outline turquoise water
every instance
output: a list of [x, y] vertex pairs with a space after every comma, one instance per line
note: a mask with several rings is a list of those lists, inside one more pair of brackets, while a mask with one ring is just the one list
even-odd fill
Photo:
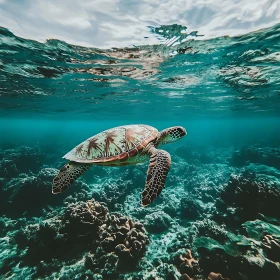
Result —
[[[219, 273], [230, 279], [280, 279], [279, 225], [280, 185], [280, 25], [236, 37], [223, 37], [207, 40], [197, 37], [196, 33], [180, 33], [185, 27], [174, 25], [151, 29], [159, 38], [160, 44], [105, 50], [75, 46], [56, 40], [48, 40], [45, 44], [17, 37], [5, 28], [0, 28], [0, 237], [0, 278], [9, 279], [188, 279], [186, 275], [195, 279], [217, 279], [209, 273]], [[106, 129], [117, 126], [138, 123], [151, 125], [160, 130], [177, 125], [185, 127], [188, 133], [182, 140], [162, 147], [171, 154], [172, 164], [164, 189], [154, 203], [145, 208], [141, 206], [140, 195], [144, 187], [148, 163], [125, 167], [94, 167], [63, 193], [57, 196], [51, 193], [52, 180], [65, 161], [60, 158], [82, 141]], [[139, 245], [132, 237], [133, 228]], [[137, 223], [129, 226], [128, 218]], [[191, 249], [193, 259], [185, 251]], [[99, 209], [93, 213], [88, 209]]]

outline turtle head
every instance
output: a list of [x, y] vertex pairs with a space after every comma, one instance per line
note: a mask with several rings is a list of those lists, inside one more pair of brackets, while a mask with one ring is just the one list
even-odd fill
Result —
[[158, 141], [158, 145], [161, 145], [169, 143], [175, 142], [185, 136], [187, 133], [184, 127], [180, 126], [175, 126], [162, 130], [159, 134]]

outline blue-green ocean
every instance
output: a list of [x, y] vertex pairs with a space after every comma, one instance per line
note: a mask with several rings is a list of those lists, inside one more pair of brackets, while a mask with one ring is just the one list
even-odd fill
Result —
[[[280, 280], [280, 29], [279, 25], [235, 37], [228, 36], [205, 40], [194, 33], [181, 32], [186, 28], [175, 24], [150, 29], [159, 39], [159, 44], [123, 48], [101, 49], [76, 46], [52, 39], [42, 43], [18, 37], [5, 28], [0, 28], [0, 279], [78, 279], [177, 280], [181, 279], [204, 280], [226, 279], [235, 280]], [[160, 131], [171, 126], [183, 126], [188, 134], [180, 141], [160, 146], [171, 155], [171, 165], [163, 190], [153, 203], [146, 207], [141, 206], [141, 194], [144, 188], [149, 161], [135, 165], [118, 167], [94, 166], [62, 193], [52, 195], [52, 182], [59, 170], [67, 161], [61, 157], [89, 137], [110, 128], [131, 124], [144, 124], [152, 126]]]

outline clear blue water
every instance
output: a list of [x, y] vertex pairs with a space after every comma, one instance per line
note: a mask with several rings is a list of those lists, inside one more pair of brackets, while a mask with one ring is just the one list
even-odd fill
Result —
[[[121, 49], [104, 50], [74, 46], [57, 40], [49, 40], [44, 44], [16, 37], [6, 29], [1, 29], [0, 75], [1, 79], [1, 118], [7, 126], [1, 124], [1, 129], [7, 129], [14, 133], [15, 120], [21, 119], [20, 128], [35, 130], [34, 137], [39, 136], [41, 132], [36, 121], [42, 120], [46, 126], [49, 122], [50, 129], [42, 129], [43, 137], [47, 131], [55, 133], [56, 129], [61, 129], [61, 122], [65, 124], [63, 130], [72, 130], [70, 123], [81, 133], [81, 140], [86, 135], [91, 135], [101, 129], [125, 123], [149, 123], [164, 128], [167, 124], [175, 125], [179, 124], [196, 127], [196, 133], [189, 129], [191, 138], [206, 133], [208, 138], [216, 138], [218, 129], [225, 131], [223, 135], [231, 139], [239, 139], [238, 135], [242, 135], [241, 142], [251, 138], [254, 129], [261, 139], [267, 139], [266, 133], [276, 128], [280, 110], [279, 83], [279, 25], [238, 37], [225, 37], [204, 41], [193, 41], [191, 36], [187, 41], [175, 46], [169, 45], [164, 40], [178, 35], [185, 39], [186, 35], [179, 32], [184, 28], [176, 25], [162, 28], [170, 33], [159, 33], [163, 36], [161, 45], [149, 46]], [[93, 126], [88, 132], [82, 127], [85, 121]], [[247, 136], [241, 131], [248, 129]], [[262, 126], [261, 133], [256, 123]], [[273, 133], [277, 140], [279, 133]], [[9, 127], [10, 119], [14, 120]], [[3, 133], [8, 137], [9, 133]], [[55, 137], [61, 137], [60, 133]], [[204, 137], [202, 143], [206, 143]]]
[[[0, 175], [1, 226], [0, 273], [5, 279], [37, 279], [41, 278], [58, 279], [180, 279], [184, 273], [197, 279], [206, 279], [210, 271], [234, 279], [279, 279], [279, 250], [265, 247], [264, 235], [271, 234], [275, 239], [280, 238], [279, 213], [280, 159], [280, 24], [275, 26], [237, 37], [222, 37], [209, 40], [193, 40], [196, 34], [182, 34], [183, 27], [175, 25], [151, 29], [161, 40], [161, 44], [104, 50], [71, 45], [57, 40], [49, 40], [44, 44], [15, 36], [8, 29], [0, 28]], [[144, 186], [148, 162], [137, 166], [110, 169], [99, 167], [83, 176], [76, 185], [59, 197], [51, 195], [51, 182], [57, 169], [65, 163], [61, 157], [85, 139], [106, 129], [120, 125], [139, 123], [151, 125], [159, 130], [176, 125], [184, 126], [189, 134], [183, 139], [165, 148], [172, 156], [172, 164], [165, 188], [156, 203], [146, 208], [140, 208], [140, 194]], [[145, 225], [150, 241], [143, 256], [137, 258], [137, 264], [120, 267], [119, 263], [108, 257], [108, 252], [114, 255], [114, 249], [95, 252], [96, 246], [84, 237], [89, 232], [79, 232], [77, 224], [71, 228], [54, 226], [53, 217], [64, 216], [71, 203], [81, 203], [92, 198], [103, 203], [112, 214], [114, 210]], [[201, 268], [183, 269], [176, 256], [187, 249], [191, 249]], [[239, 177], [235, 192], [237, 201], [230, 201], [225, 193], [232, 191], [229, 186], [232, 174]], [[99, 258], [103, 256], [108, 266], [96, 262], [89, 257], [91, 253]], [[253, 205], [253, 215], [240, 201], [245, 198]], [[246, 185], [240, 177], [250, 174], [252, 181]], [[274, 197], [266, 194], [273, 185], [277, 189]], [[65, 250], [65, 254], [54, 254], [55, 247]], [[173, 36], [178, 36], [178, 44], [171, 44]], [[264, 265], [258, 265], [253, 258], [259, 258]], [[253, 239], [256, 243], [255, 248], [248, 245]], [[275, 207], [275, 213], [271, 212], [267, 205]], [[227, 266], [219, 257], [233, 264]], [[66, 239], [65, 244], [59, 243], [60, 237]], [[256, 198], [255, 189], [263, 195]], [[242, 199], [236, 194], [239, 187]], [[260, 188], [260, 182], [264, 182], [266, 187]], [[255, 202], [263, 206], [255, 209]], [[239, 259], [242, 254], [246, 256], [244, 261]], [[41, 233], [42, 224], [47, 229]], [[72, 244], [77, 236], [77, 245]], [[72, 252], [66, 251], [73, 245]], [[225, 253], [212, 249], [219, 248]], [[236, 244], [246, 244], [240, 248]], [[251, 233], [256, 226], [257, 232]], [[267, 231], [258, 230], [266, 227]]]

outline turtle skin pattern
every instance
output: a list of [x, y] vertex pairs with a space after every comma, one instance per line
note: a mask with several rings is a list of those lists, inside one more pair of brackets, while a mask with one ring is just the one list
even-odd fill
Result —
[[156, 146], [160, 146], [165, 144], [172, 143], [180, 139], [185, 135], [186, 135], [186, 131], [184, 128], [180, 127], [171, 127], [173, 128], [169, 128], [162, 131], [161, 132], [159, 139], [158, 145]]
[[165, 181], [170, 168], [171, 160], [169, 153], [163, 150], [156, 150], [152, 154], [150, 158], [150, 162], [149, 167], [147, 172], [146, 183], [144, 191], [142, 193], [142, 206], [146, 206], [152, 203], [155, 199], [161, 192], [164, 187]]
[[63, 192], [80, 176], [91, 167], [91, 164], [86, 164], [70, 161], [61, 168], [58, 174], [54, 179], [53, 181], [52, 192], [54, 194]]

